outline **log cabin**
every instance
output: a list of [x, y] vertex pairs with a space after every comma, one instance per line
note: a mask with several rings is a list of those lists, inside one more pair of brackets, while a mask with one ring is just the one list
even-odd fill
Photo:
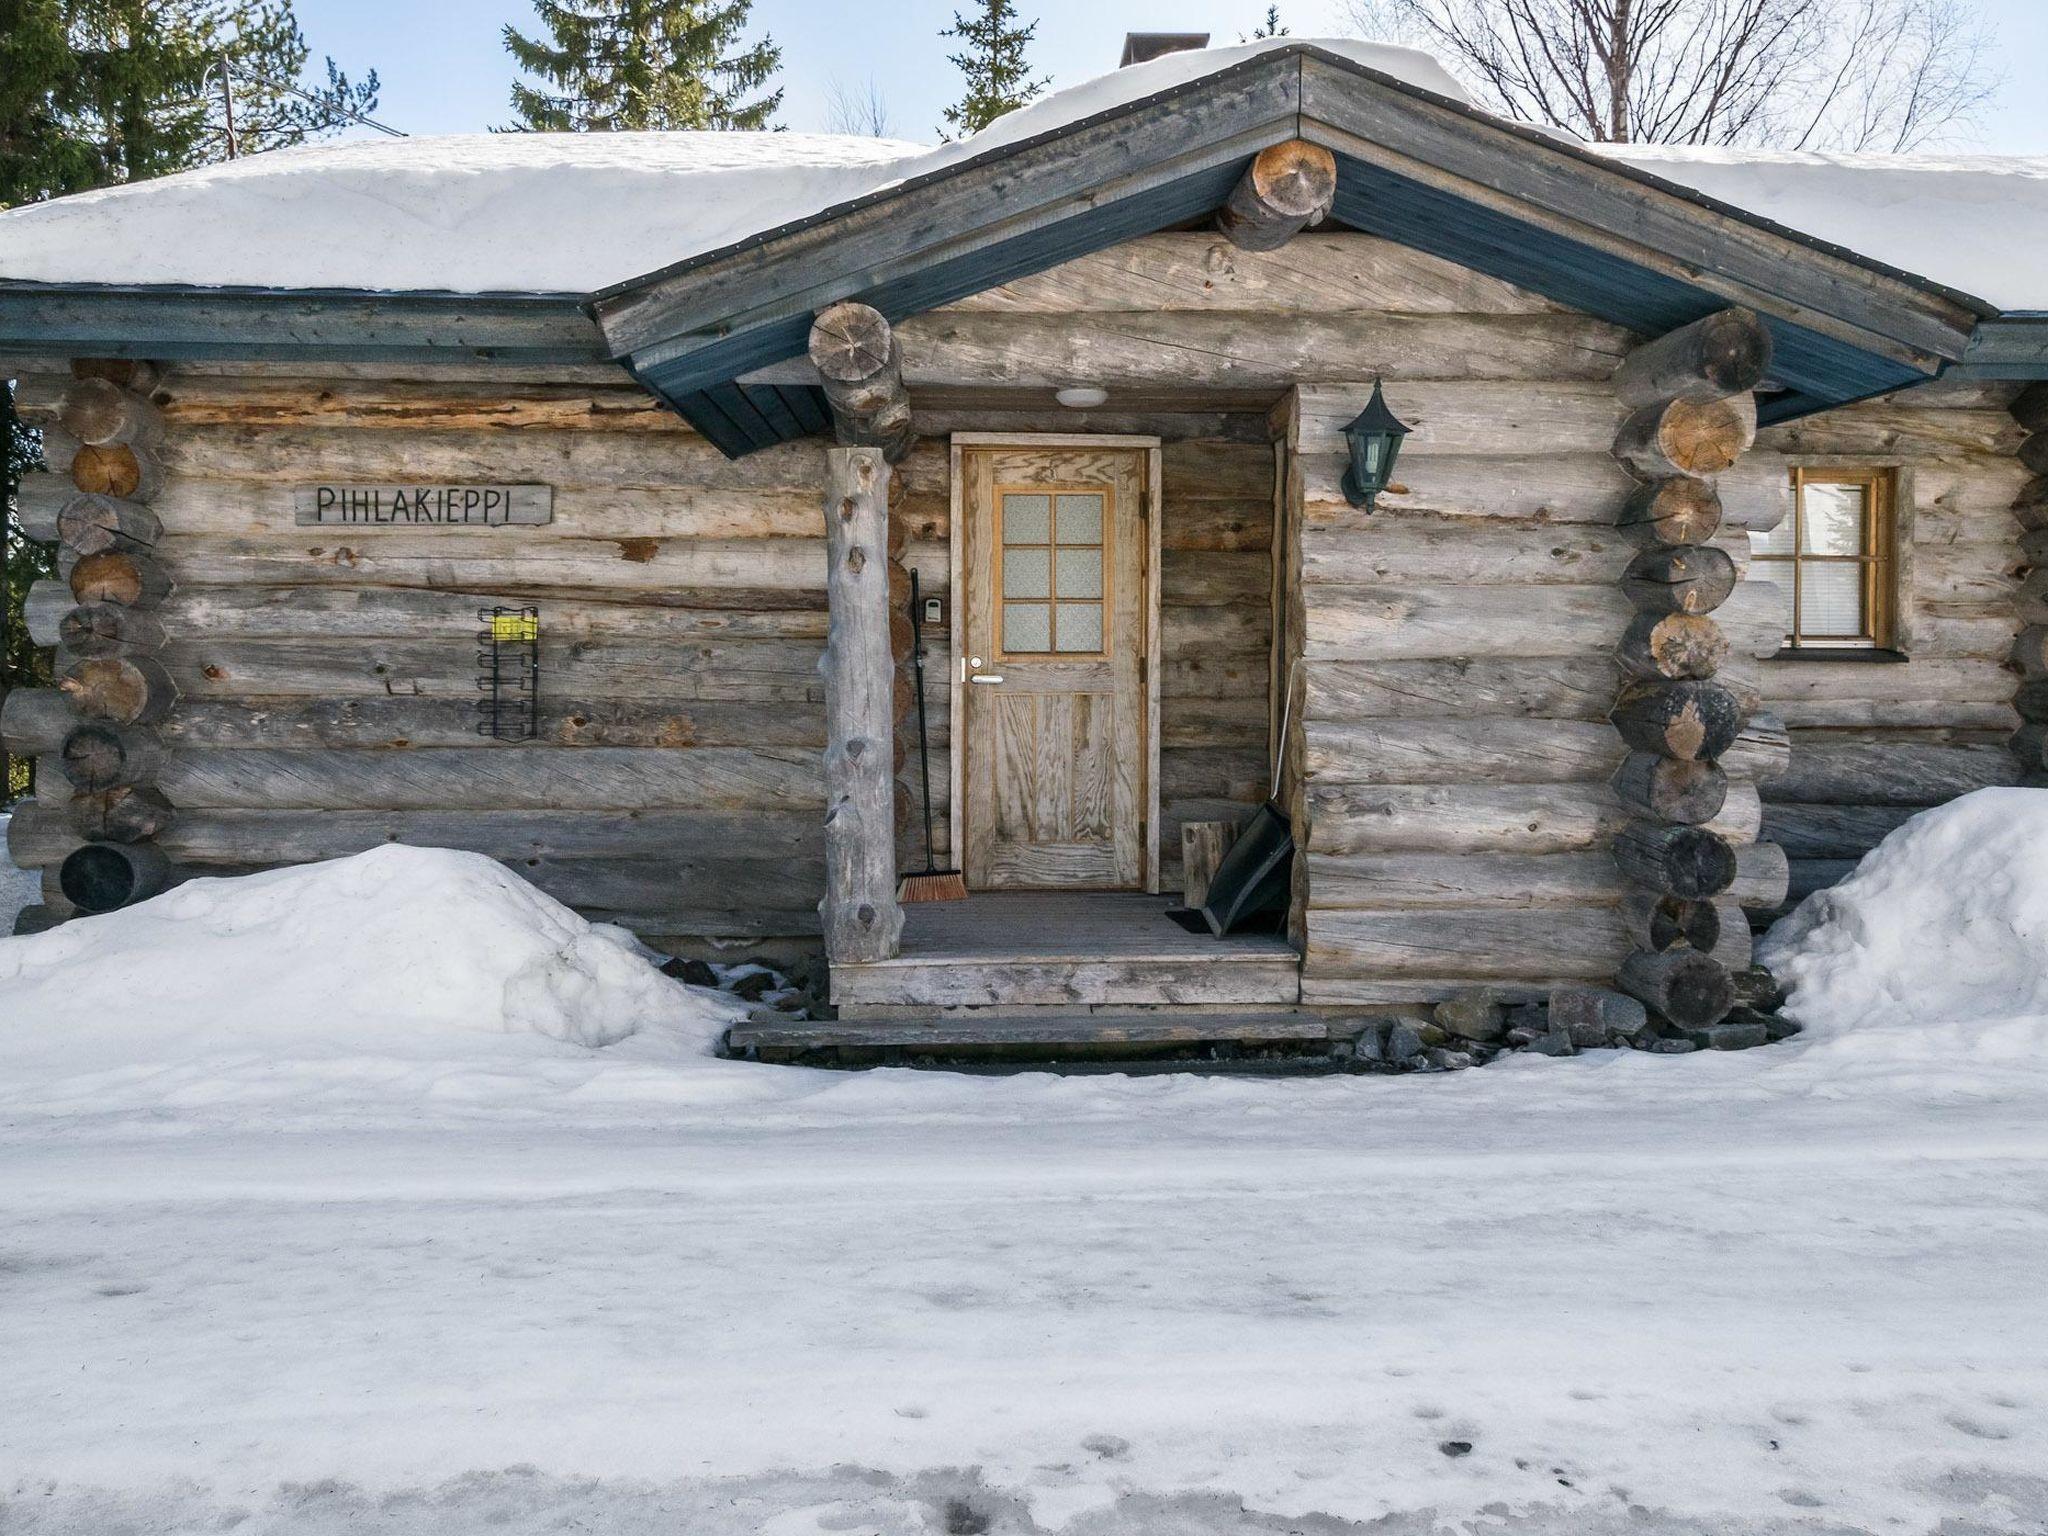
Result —
[[[807, 1041], [1315, 1040], [1361, 1012], [1428, 1005], [1472, 988], [1529, 1001], [1564, 983], [1619, 987], [1687, 1025], [1720, 1018], [1750, 962], [1751, 926], [1840, 875], [1916, 808], [2040, 774], [2048, 738], [2048, 589], [2030, 571], [2047, 522], [2048, 316], [2017, 258], [2045, 207], [2024, 164], [1695, 153], [1585, 144], [1481, 111], [1433, 61], [1402, 49], [1283, 39], [1154, 57], [1041, 101], [940, 150], [809, 134], [512, 135], [297, 149], [0, 215], [0, 357], [46, 461], [19, 489], [22, 524], [61, 553], [27, 614], [62, 683], [6, 699], [0, 733], [42, 768], [10, 834], [14, 861], [45, 873], [30, 928], [139, 899], [173, 881], [415, 842], [484, 852], [578, 910], [680, 955], [826, 956], [836, 1016]], [[1293, 839], [1285, 913], [1266, 930], [1212, 937], [1168, 918], [1265, 806]], [[899, 903], [898, 877], [932, 863], [964, 872], [965, 901]], [[1953, 225], [1995, 195], [1998, 228]]]

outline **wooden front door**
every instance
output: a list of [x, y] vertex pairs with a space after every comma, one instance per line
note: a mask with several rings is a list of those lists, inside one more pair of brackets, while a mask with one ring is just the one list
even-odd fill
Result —
[[960, 660], [955, 664], [965, 728], [956, 735], [964, 793], [964, 872], [975, 889], [1136, 889], [1151, 880], [1152, 757], [1148, 653], [1152, 633], [1151, 454], [1144, 446], [963, 447], [960, 457], [964, 573]]

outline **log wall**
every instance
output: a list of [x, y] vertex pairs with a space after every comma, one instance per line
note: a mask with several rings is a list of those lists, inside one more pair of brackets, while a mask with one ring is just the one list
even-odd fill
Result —
[[2019, 781], [2022, 766], [2006, 744], [2021, 722], [2015, 707], [2014, 635], [2028, 619], [2022, 529], [2014, 510], [2030, 475], [2015, 455], [2026, 434], [2006, 409], [2018, 386], [1937, 383], [1762, 432], [1741, 473], [1786, 483], [1794, 465], [1884, 467], [1897, 471], [1896, 548], [1900, 661], [1767, 659], [1753, 673], [1767, 707], [1790, 727], [1794, 750], [1788, 771], [1763, 783], [1765, 835], [1784, 847], [1792, 863], [1791, 900], [1842, 878], [1884, 835], [1916, 812], [1977, 788]]

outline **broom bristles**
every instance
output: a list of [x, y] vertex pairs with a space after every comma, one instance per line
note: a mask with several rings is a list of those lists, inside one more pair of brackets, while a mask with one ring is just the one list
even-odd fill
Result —
[[905, 903], [963, 900], [969, 895], [960, 871], [926, 871], [904, 876], [899, 885], [898, 900]]

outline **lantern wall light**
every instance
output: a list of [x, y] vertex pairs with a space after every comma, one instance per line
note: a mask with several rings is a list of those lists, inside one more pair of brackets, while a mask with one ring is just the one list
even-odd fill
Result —
[[1376, 378], [1369, 401], [1359, 415], [1341, 430], [1349, 449], [1350, 461], [1342, 480], [1342, 490], [1349, 504], [1372, 511], [1374, 498], [1388, 487], [1403, 439], [1411, 430], [1394, 416], [1384, 400], [1380, 381]]

